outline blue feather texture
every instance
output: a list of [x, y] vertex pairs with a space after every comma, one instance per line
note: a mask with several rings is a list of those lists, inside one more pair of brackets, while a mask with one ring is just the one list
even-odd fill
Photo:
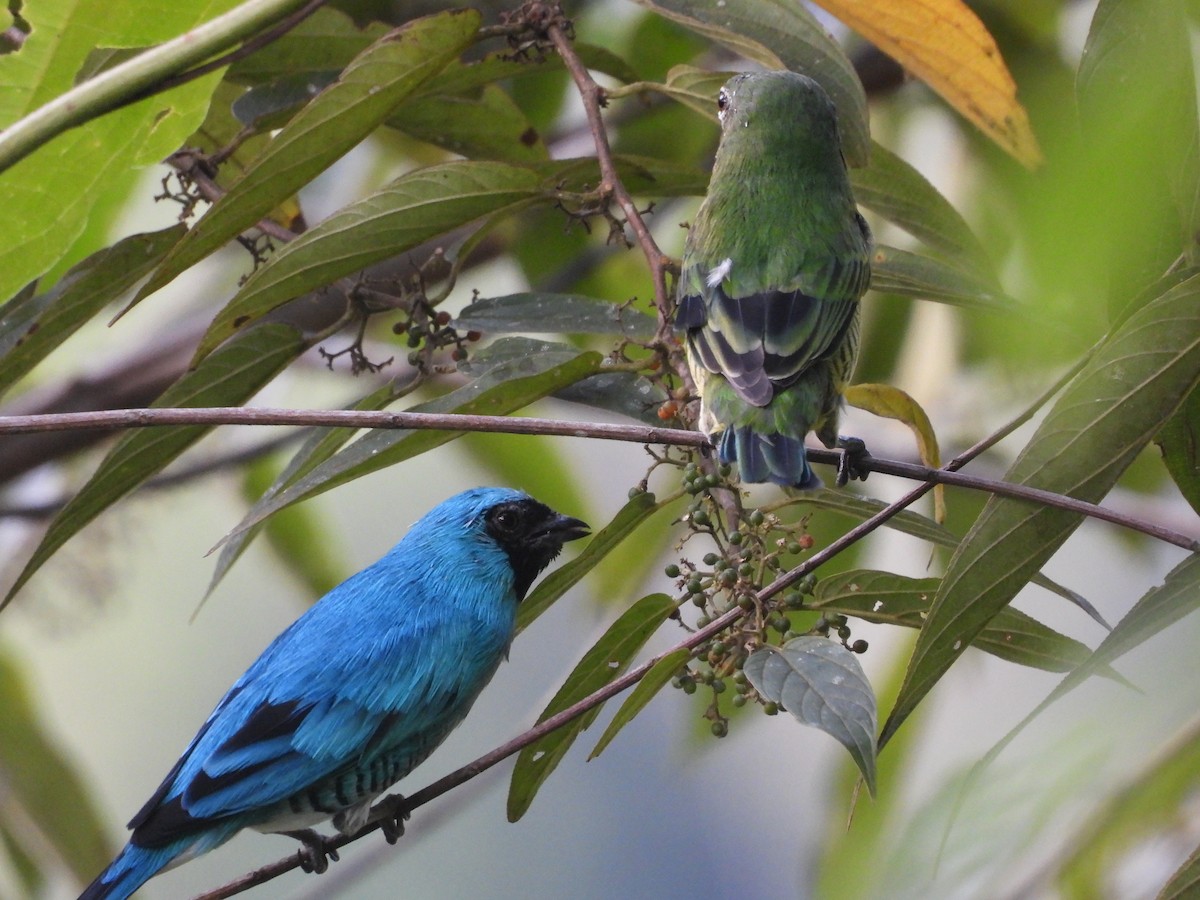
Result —
[[584, 522], [559, 514], [520, 491], [480, 487], [448, 499], [424, 516], [385, 557], [338, 585], [277, 637], [224, 696], [153, 796], [133, 819], [130, 843], [81, 895], [81, 900], [125, 899], [154, 874], [215, 848], [246, 827], [269, 832], [293, 832], [332, 817], [335, 827], [347, 834], [361, 828], [375, 799], [425, 759], [463, 718], [506, 654], [514, 633], [516, 608], [536, 577], [568, 542], [588, 533]]

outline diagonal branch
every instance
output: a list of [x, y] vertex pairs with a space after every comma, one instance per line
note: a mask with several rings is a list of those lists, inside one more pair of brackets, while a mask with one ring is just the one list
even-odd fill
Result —
[[242, 5], [167, 42], [151, 48], [71, 89], [0, 132], [0, 173], [60, 134], [123, 105], [133, 97], [141, 97], [161, 80], [184, 71], [239, 41], [249, 38], [305, 6], [305, 0], [248, 0]]

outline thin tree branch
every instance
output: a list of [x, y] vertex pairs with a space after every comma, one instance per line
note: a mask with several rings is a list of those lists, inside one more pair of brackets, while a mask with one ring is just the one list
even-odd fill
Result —
[[569, 436], [657, 444], [703, 447], [710, 446], [709, 438], [701, 432], [648, 426], [565, 421], [544, 418], [355, 410], [306, 410], [241, 407], [196, 407], [192, 408], [148, 408], [37, 415], [0, 416], [0, 435], [6, 434], [99, 428], [104, 429], [188, 425], [212, 426], [221, 425], [306, 426], [460, 431]]
[[[24, 416], [0, 416], [0, 435], [63, 430], [130, 428], [186, 425], [191, 426], [243, 425], [276, 426], [313, 426], [451, 431], [563, 436], [637, 443], [711, 448], [709, 437], [701, 432], [640, 425], [579, 422], [529, 417], [491, 416], [355, 410], [299, 410], [231, 407], [201, 408], [134, 409]], [[955, 471], [995, 442], [990, 437], [940, 469], [869, 456], [861, 462], [862, 469], [925, 482], [913, 495], [913, 501], [937, 483], [981, 491], [1059, 509], [1116, 524], [1189, 550], [1200, 550], [1200, 539], [1084, 501], [1032, 487], [962, 474]], [[836, 465], [840, 459], [840, 452], [811, 448], [807, 451], [814, 462]]]
[[240, 6], [165, 43], [151, 48], [71, 89], [0, 132], [0, 173], [60, 134], [123, 105], [131, 96], [139, 96], [164, 78], [177, 74], [290, 15], [305, 4], [306, 0], [249, 0]]
[[606, 102], [603, 89], [597, 84], [574, 50], [570, 39], [564, 29], [564, 21], [560, 15], [546, 27], [546, 33], [573, 79], [581, 97], [595, 146], [602, 179], [600, 191], [611, 195], [621, 208], [648, 262], [652, 275], [655, 305], [659, 322], [659, 338], [670, 336], [670, 321], [671, 303], [666, 289], [665, 274], [671, 263], [658, 247], [633, 199], [617, 174], [614, 158], [600, 111]]

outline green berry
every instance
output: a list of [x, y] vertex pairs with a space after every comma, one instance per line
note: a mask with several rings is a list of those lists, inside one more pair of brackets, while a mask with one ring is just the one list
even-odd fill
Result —
[[771, 716], [777, 715], [779, 711], [779, 707], [777, 703], [773, 702], [768, 702], [763, 705], [763, 710], [766, 715]]
[[722, 720], [719, 720], [712, 723], [711, 727], [711, 731], [714, 736], [718, 738], [722, 738], [726, 736], [728, 732], [728, 727], [726, 722]]
[[681, 570], [677, 564], [670, 564], [665, 567], [664, 572], [667, 577], [672, 578], [676, 578], [680, 576]]

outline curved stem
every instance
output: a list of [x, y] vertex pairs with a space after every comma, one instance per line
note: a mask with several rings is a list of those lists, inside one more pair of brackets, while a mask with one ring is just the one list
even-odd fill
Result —
[[312, 0], [248, 0], [242, 5], [167, 42], [149, 49], [133, 58], [78, 85], [0, 132], [0, 172], [4, 171], [58, 135], [141, 96], [159, 82], [183, 72], [295, 12]]

